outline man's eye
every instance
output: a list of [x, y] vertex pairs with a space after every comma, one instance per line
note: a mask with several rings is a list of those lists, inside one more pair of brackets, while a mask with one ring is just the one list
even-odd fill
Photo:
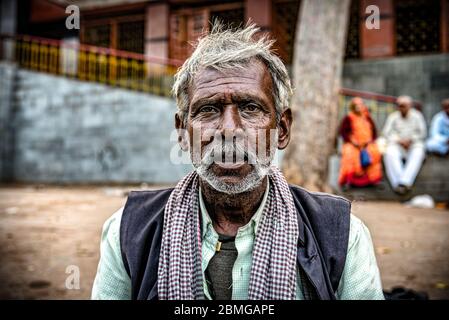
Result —
[[209, 113], [216, 112], [217, 110], [217, 108], [213, 106], [204, 106], [202, 107], [201, 107], [199, 111], [202, 113]]
[[252, 112], [256, 111], [260, 108], [256, 105], [257, 104], [249, 103], [244, 105], [240, 108], [244, 111], [247, 111]]

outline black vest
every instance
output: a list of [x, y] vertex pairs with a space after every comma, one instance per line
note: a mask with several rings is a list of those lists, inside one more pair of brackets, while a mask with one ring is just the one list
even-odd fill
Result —
[[[299, 234], [297, 259], [306, 299], [335, 299], [335, 293], [338, 287], [345, 263], [348, 245], [351, 203], [346, 199], [322, 193], [312, 193], [291, 184], [290, 188], [298, 215]], [[173, 189], [131, 192], [126, 203], [122, 217], [120, 229], [120, 237], [121, 251], [124, 265], [131, 279], [132, 291], [132, 299], [158, 299], [157, 288], [157, 280], [158, 266], [162, 235], [164, 212], [165, 205]]]

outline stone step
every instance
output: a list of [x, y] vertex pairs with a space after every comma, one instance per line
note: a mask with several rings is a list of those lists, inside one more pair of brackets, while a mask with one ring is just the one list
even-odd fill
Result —
[[386, 177], [385, 168], [384, 171], [384, 178], [379, 185], [375, 186], [360, 188], [351, 188], [347, 190], [336, 189], [337, 193], [342, 195], [350, 199], [369, 200], [385, 200], [406, 201], [417, 195], [427, 194], [433, 197], [436, 202], [449, 202], [449, 157], [440, 157], [432, 155], [427, 155], [426, 159], [419, 173], [414, 186], [410, 193], [402, 196], [395, 193], [392, 189]]

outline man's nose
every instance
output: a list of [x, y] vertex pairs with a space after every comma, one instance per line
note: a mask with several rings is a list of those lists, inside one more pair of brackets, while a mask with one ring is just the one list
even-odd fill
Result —
[[222, 116], [221, 127], [220, 125], [221, 133], [224, 134], [229, 132], [233, 132], [233, 133], [239, 129], [241, 129], [241, 125], [240, 116], [238, 111], [238, 107], [235, 105], [228, 105], [224, 107]]

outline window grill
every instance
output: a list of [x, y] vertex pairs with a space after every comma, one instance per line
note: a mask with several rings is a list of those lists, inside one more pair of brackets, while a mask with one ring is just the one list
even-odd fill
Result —
[[100, 24], [102, 25], [97, 25], [86, 27], [84, 31], [83, 39], [83, 43], [96, 46], [103, 47], [108, 47], [111, 45], [110, 36], [111, 25], [109, 24]]
[[144, 21], [133, 21], [131, 22], [123, 22], [118, 24], [118, 49], [121, 50], [139, 53], [144, 53]]
[[395, 2], [396, 22], [396, 50], [398, 55], [416, 53], [428, 53], [440, 51], [440, 0], [402, 0]]

